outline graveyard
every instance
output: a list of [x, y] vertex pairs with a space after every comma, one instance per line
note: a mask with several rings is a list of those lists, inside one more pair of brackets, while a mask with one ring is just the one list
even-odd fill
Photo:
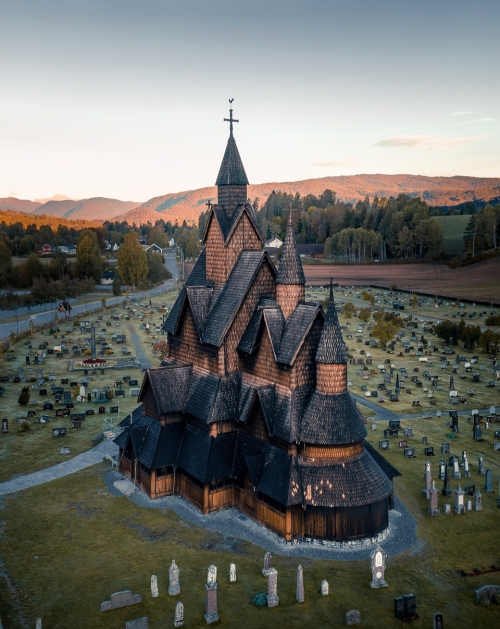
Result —
[[[330, 559], [326, 548], [319, 557], [310, 554], [308, 546], [273, 552], [267, 576], [262, 575], [266, 547], [231, 534], [230, 527], [217, 531], [181, 518], [169, 505], [181, 498], [167, 498], [157, 503], [119, 492], [113, 484], [117, 474], [108, 459], [75, 473], [1, 498], [0, 563], [0, 613], [4, 628], [34, 626], [36, 618], [43, 618], [43, 627], [119, 628], [131, 620], [147, 617], [149, 629], [174, 626], [177, 604], [182, 601], [184, 627], [250, 627], [340, 627], [360, 616], [360, 627], [400, 627], [397, 611], [404, 595], [415, 595], [414, 627], [432, 627], [434, 613], [441, 612], [445, 627], [491, 628], [499, 623], [499, 605], [476, 603], [475, 590], [486, 585], [500, 585], [500, 558], [495, 546], [499, 514], [500, 450], [493, 449], [500, 440], [500, 416], [489, 407], [500, 406], [499, 386], [487, 386], [494, 377], [490, 359], [479, 348], [470, 353], [444, 354], [437, 338], [424, 334], [440, 350], [427, 356], [417, 348], [405, 353], [403, 341], [412, 339], [411, 329], [406, 327], [391, 353], [369, 344], [369, 322], [358, 329], [359, 318], [338, 312], [352, 361], [348, 366], [349, 388], [367, 419], [368, 442], [402, 473], [394, 481], [396, 494], [416, 522], [418, 542], [410, 548], [386, 556], [383, 578], [388, 587], [373, 587], [370, 557], [354, 558], [348, 549]], [[61, 322], [18, 342], [14, 351], [2, 355], [0, 375], [9, 376], [3, 384], [2, 417], [9, 418], [8, 432], [1, 434], [2, 482], [42, 469], [93, 448], [93, 439], [106, 428], [112, 430], [136, 405], [136, 385], [142, 381], [141, 363], [159, 364], [151, 350], [166, 307], [170, 309], [175, 293], [152, 299], [152, 306], [132, 304], [69, 322]], [[418, 321], [417, 342], [423, 332], [420, 318], [436, 317], [435, 303], [425, 303], [415, 312], [407, 306], [405, 312]], [[97, 357], [107, 361], [106, 367], [87, 368], [80, 364], [91, 352], [91, 323], [95, 326]], [[358, 289], [335, 292], [337, 307], [348, 301], [363, 308]], [[455, 379], [458, 398], [466, 396], [467, 403], [450, 403], [450, 377]], [[394, 299], [407, 299], [404, 293], [380, 296], [380, 307], [391, 307]], [[18, 405], [22, 386], [30, 386], [30, 398], [38, 404]], [[275, 588], [271, 605], [258, 606], [269, 584]], [[457, 308], [443, 303], [439, 310], [439, 319], [456, 314]], [[174, 559], [178, 568], [180, 593], [168, 574]], [[395, 389], [397, 375], [400, 380], [399, 402], [391, 402], [387, 390]], [[309, 299], [324, 299], [324, 289], [308, 289]], [[59, 358], [45, 351], [55, 346], [70, 350]], [[30, 421], [30, 431], [18, 432], [21, 419]], [[125, 592], [126, 606], [122, 607], [114, 593]], [[66, 428], [65, 436], [53, 437], [53, 429]], [[424, 371], [438, 378], [434, 387]], [[74, 346], [82, 346], [82, 354], [75, 357]], [[56, 415], [70, 403], [69, 414]], [[117, 368], [119, 359], [128, 361], [125, 368]], [[480, 382], [469, 382], [477, 370]], [[106, 390], [114, 390], [114, 397], [106, 399]], [[42, 410], [46, 399], [53, 409]], [[461, 412], [452, 419], [448, 411]], [[44, 414], [51, 420], [39, 424]], [[362, 341], [355, 340], [360, 328]], [[457, 354], [467, 359], [456, 362]], [[464, 390], [475, 389], [472, 397]]]

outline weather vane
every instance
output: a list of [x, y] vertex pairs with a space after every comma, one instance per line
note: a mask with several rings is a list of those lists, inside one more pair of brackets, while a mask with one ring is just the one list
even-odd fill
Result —
[[232, 138], [233, 134], [233, 122], [238, 122], [240, 121], [233, 118], [233, 113], [232, 104], [234, 100], [234, 98], [230, 99], [229, 98], [230, 108], [230, 116], [228, 119], [224, 118], [224, 121], [230, 122], [230, 135]]

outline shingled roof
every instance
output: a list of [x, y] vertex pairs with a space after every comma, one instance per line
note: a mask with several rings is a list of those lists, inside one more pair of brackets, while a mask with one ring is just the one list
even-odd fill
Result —
[[290, 213], [285, 240], [283, 245], [281, 257], [275, 284], [301, 285], [305, 285], [305, 278], [302, 266], [296, 245]]
[[365, 438], [367, 433], [363, 420], [348, 391], [334, 395], [326, 394], [314, 391], [307, 406], [302, 419], [300, 429], [300, 441], [305, 443], [327, 445], [325, 444], [338, 445], [359, 442]]
[[347, 354], [338, 318], [333, 296], [333, 288], [330, 284], [330, 296], [327, 311], [316, 354], [316, 361], [320, 363], [329, 364], [336, 364], [347, 363]]
[[235, 140], [233, 135], [231, 134], [228, 140], [226, 148], [219, 172], [215, 185], [217, 186], [226, 185], [249, 185], [249, 184]]
[[175, 366], [161, 367], [147, 370], [141, 388], [138, 401], [143, 401], [146, 391], [150, 387], [153, 394], [158, 412], [161, 415], [176, 412], [183, 412], [186, 404], [186, 400], [191, 373], [192, 365], [173, 365]]
[[278, 357], [278, 362], [288, 365], [293, 365], [295, 358], [318, 314], [322, 314], [322, 310], [319, 304], [299, 303], [295, 309], [287, 319], [285, 324]]
[[215, 204], [211, 206], [211, 213], [206, 223], [205, 230], [201, 241], [205, 244], [208, 234], [210, 223], [213, 218], [216, 220], [224, 240], [224, 244], [227, 245], [235, 229], [243, 214], [247, 215], [259, 239], [263, 241], [255, 211], [250, 203], [238, 204], [231, 216], [228, 216], [224, 206], [219, 204]]

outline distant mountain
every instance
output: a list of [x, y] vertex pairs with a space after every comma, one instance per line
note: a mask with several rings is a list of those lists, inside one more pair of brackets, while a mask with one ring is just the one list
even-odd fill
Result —
[[0, 198], [0, 210], [19, 212], [23, 212], [30, 213], [37, 209], [41, 204], [38, 202], [27, 200], [18, 199], [13, 197], [6, 198]]
[[78, 201], [70, 200], [53, 200], [41, 205], [35, 209], [34, 214], [44, 214], [74, 220], [99, 220], [104, 221], [112, 218], [118, 214], [124, 214], [142, 204], [138, 202], [123, 201], [101, 197], [95, 197]]
[[64, 195], [59, 194], [55, 194], [50, 198], [39, 199], [35, 199], [35, 201], [41, 203], [41, 204], [45, 203], [49, 201], [54, 201], [71, 200], [70, 198]]
[[[248, 193], [251, 200], [258, 196], [261, 206], [273, 190], [295, 194], [297, 192], [302, 196], [309, 194], [319, 195], [328, 188], [336, 192], [338, 198], [346, 202], [356, 202], [364, 199], [368, 195], [371, 199], [375, 196], [395, 197], [402, 193], [415, 197], [419, 196], [430, 205], [453, 206], [469, 201], [479, 200], [484, 201], [500, 196], [500, 178], [479, 178], [463, 176], [447, 177], [433, 177], [409, 175], [363, 175], [328, 177], [291, 182], [273, 182], [248, 186]], [[185, 219], [188, 222], [197, 222], [199, 214], [206, 209], [205, 202], [218, 198], [216, 186], [169, 194], [153, 198], [132, 210], [114, 218], [138, 225], [159, 220], [182, 223]]]

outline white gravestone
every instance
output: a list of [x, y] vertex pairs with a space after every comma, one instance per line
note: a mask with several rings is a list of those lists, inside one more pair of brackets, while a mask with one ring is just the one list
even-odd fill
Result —
[[208, 569], [207, 584], [211, 584], [216, 583], [217, 579], [217, 570], [216, 566], [212, 565], [210, 565]]
[[267, 577], [272, 566], [272, 555], [270, 552], [266, 552], [264, 556], [264, 563], [262, 571], [263, 576]]
[[182, 602], [178, 602], [175, 608], [174, 627], [182, 627], [184, 624], [184, 606]]
[[270, 568], [268, 574], [268, 585], [267, 602], [267, 606], [271, 608], [279, 605], [279, 598], [277, 594], [277, 579], [278, 573], [275, 568]]
[[321, 594], [322, 596], [326, 596], [329, 595], [329, 586], [328, 581], [324, 580], [321, 583]]
[[168, 593], [172, 596], [180, 594], [179, 569], [176, 563], [173, 559], [169, 569], [169, 582]]
[[384, 577], [385, 569], [385, 560], [387, 555], [383, 549], [378, 545], [377, 546], [371, 556], [372, 564], [372, 580], [369, 585], [373, 588], [388, 587]]
[[231, 563], [230, 566], [230, 582], [236, 582], [236, 567], [234, 563]]
[[42, 620], [41, 618], [37, 618], [36, 621], [36, 629], [42, 629]]
[[157, 576], [152, 574], [151, 579], [151, 593], [153, 598], [155, 598], [159, 596], [157, 580]]

